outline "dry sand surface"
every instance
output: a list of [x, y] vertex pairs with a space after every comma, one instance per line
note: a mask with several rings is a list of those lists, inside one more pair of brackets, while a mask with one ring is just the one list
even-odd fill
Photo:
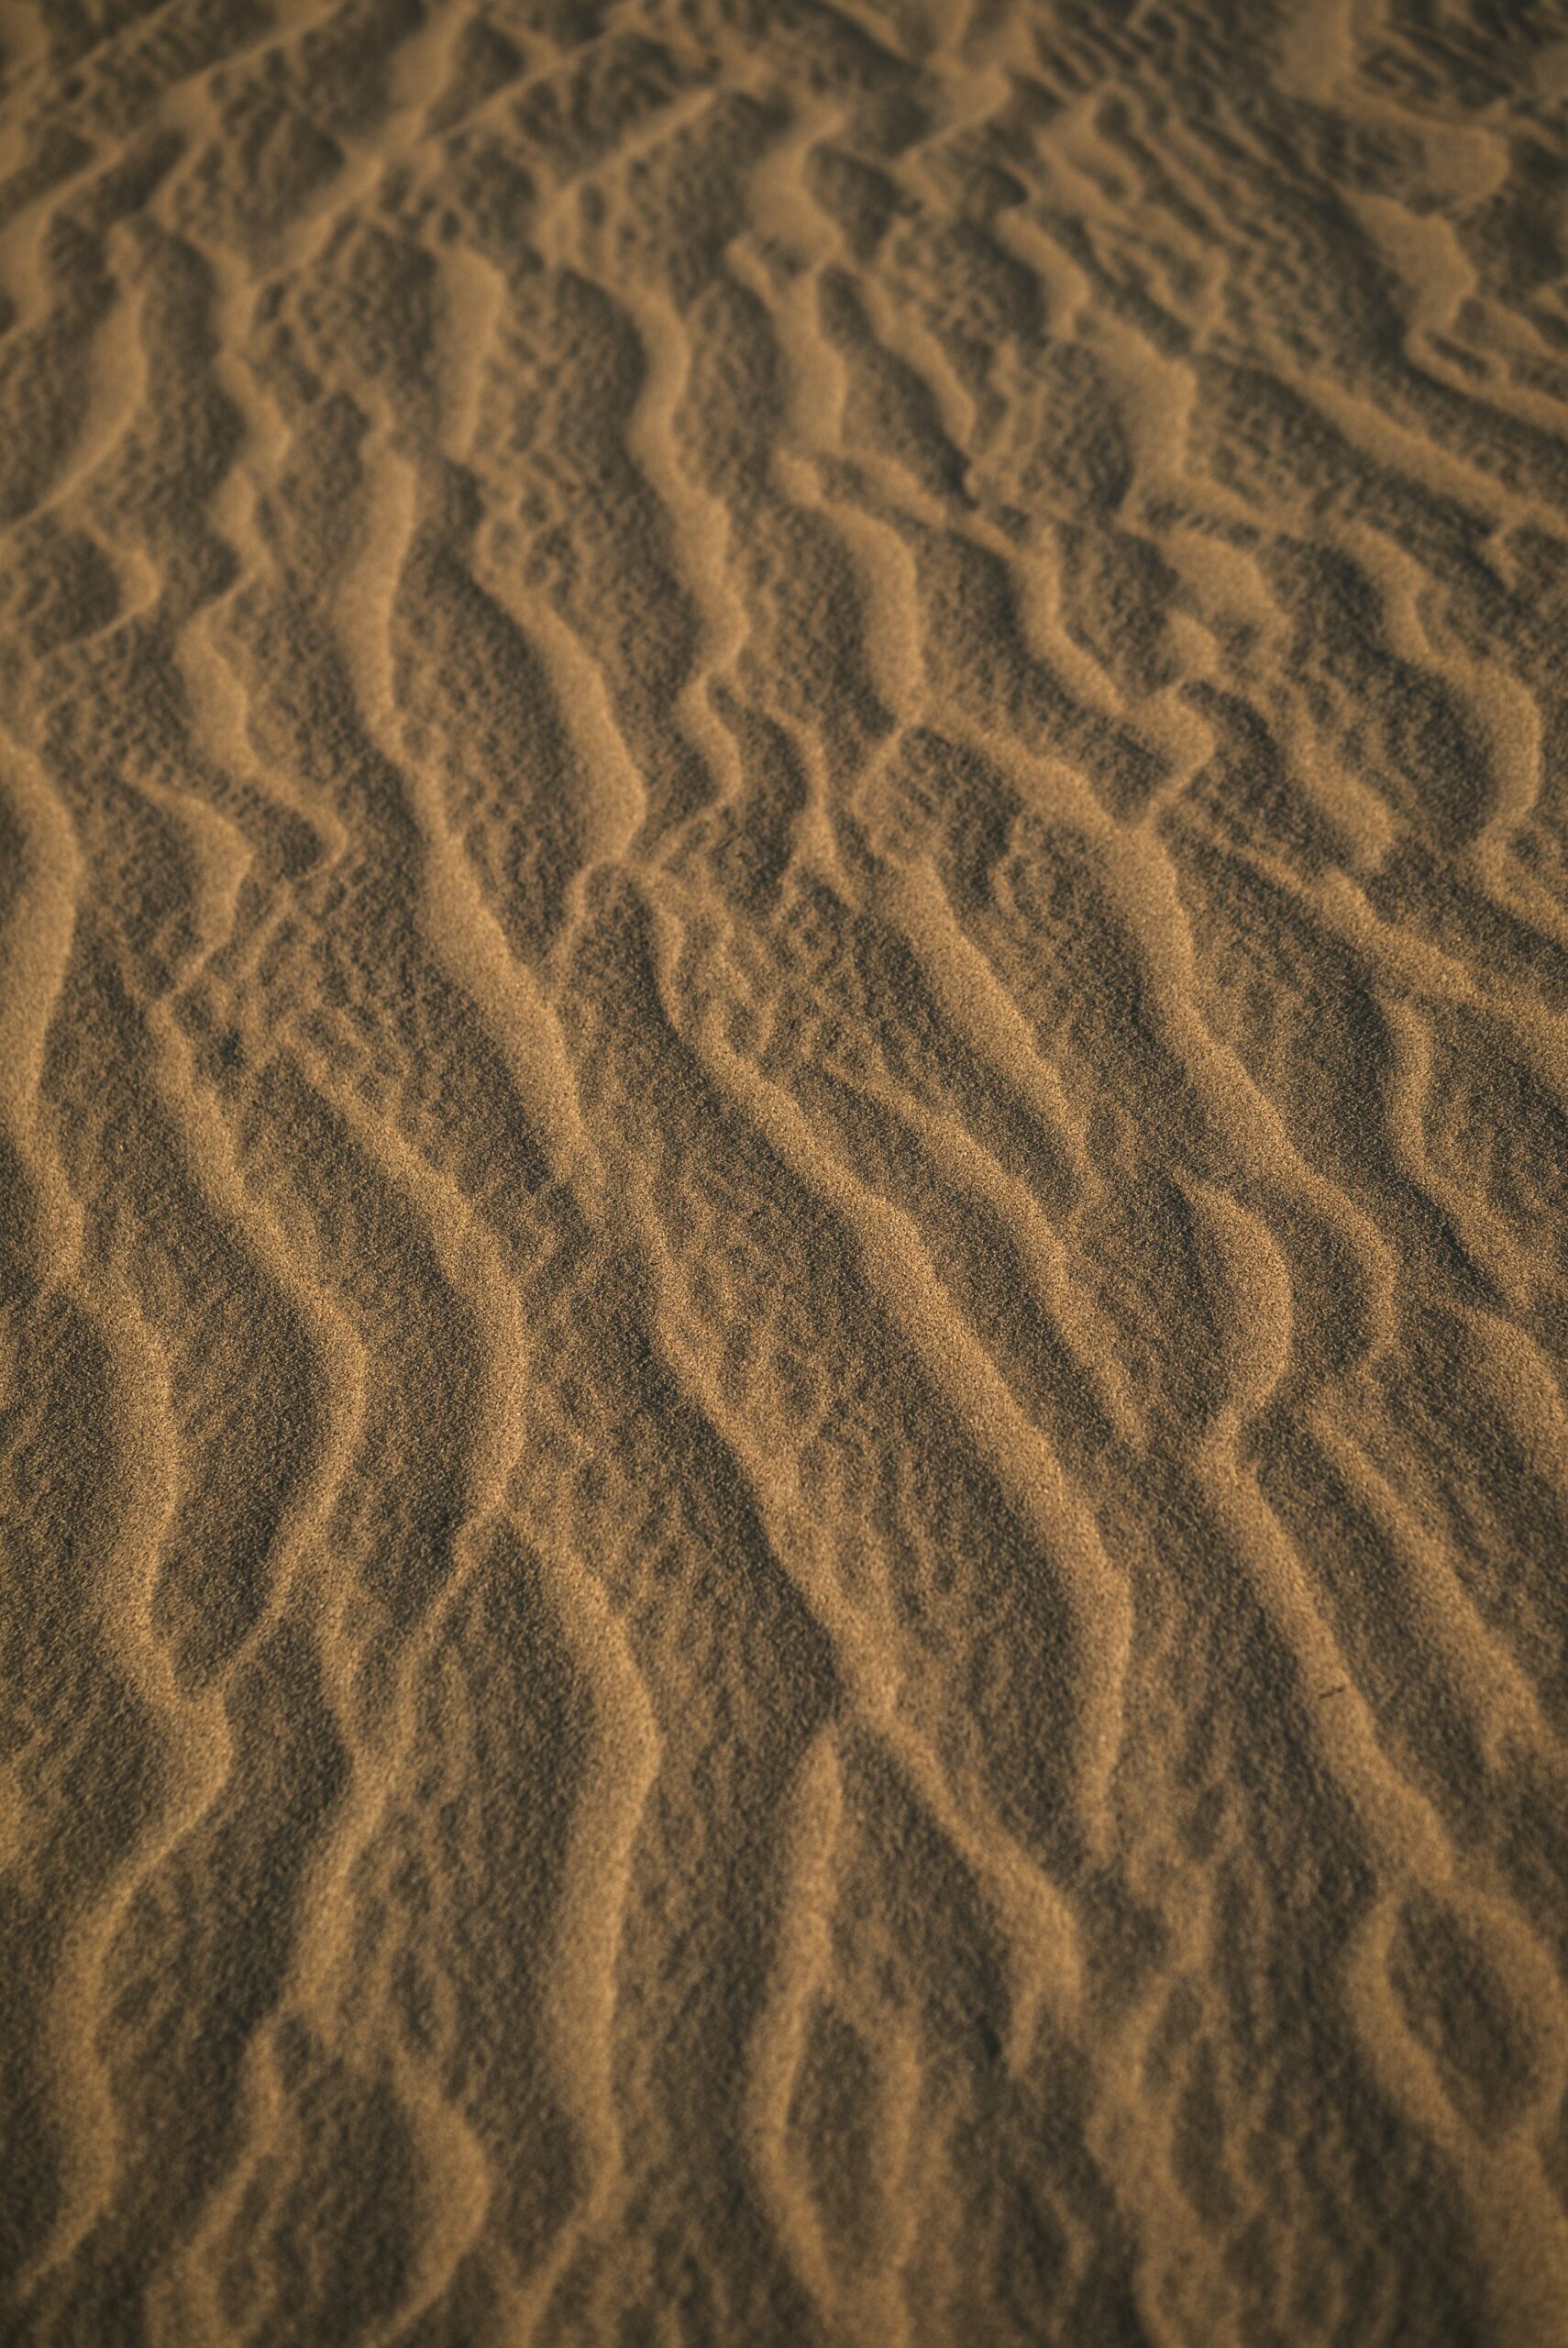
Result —
[[1563, 2348], [1568, 2302], [1568, 6], [1505, 0], [0, 0], [0, 2340], [21, 2348]]

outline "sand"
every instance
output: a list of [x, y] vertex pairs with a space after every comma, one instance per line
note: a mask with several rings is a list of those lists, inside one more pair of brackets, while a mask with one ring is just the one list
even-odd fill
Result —
[[1568, 2323], [1568, 9], [1527, 0], [0, 0], [0, 2338], [21, 2348], [1555, 2348]]

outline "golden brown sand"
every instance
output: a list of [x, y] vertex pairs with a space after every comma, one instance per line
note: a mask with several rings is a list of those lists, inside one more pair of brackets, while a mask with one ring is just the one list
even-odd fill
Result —
[[4, 1628], [2, 2340], [52, 2348], [1552, 2348], [1568, 2315], [1568, 8], [1518, 0], [0, 0], [0, 1628]]

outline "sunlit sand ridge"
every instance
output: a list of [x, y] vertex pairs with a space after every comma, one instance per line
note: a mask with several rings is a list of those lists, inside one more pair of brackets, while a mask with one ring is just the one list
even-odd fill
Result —
[[1568, 7], [1509, 0], [0, 0], [0, 2337], [23, 2348], [1562, 2348], [1568, 2328]]

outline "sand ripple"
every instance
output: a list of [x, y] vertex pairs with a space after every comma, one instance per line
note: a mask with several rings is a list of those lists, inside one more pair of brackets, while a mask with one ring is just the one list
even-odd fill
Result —
[[1568, 2342], [1568, 13], [1531, 0], [17, 0], [0, 16], [0, 1643], [4, 1660], [0, 2331], [17, 2343], [767, 2348], [1551, 2346]]

